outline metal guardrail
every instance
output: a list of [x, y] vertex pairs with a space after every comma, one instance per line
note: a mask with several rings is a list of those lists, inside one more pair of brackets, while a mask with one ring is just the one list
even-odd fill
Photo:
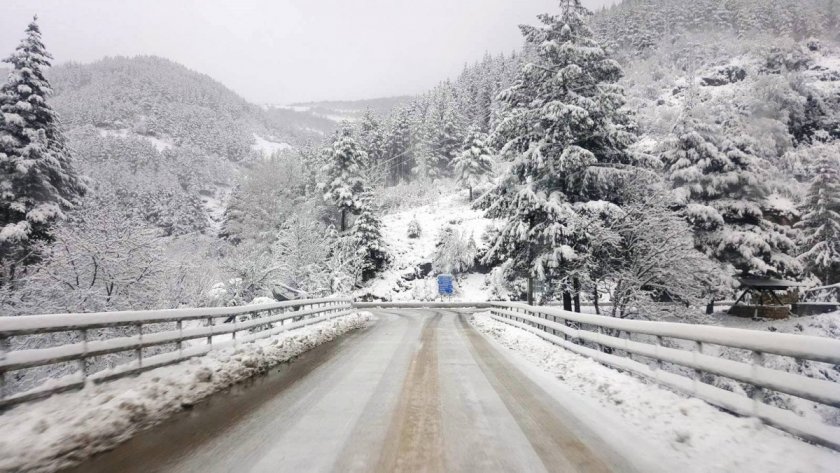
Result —
[[[48, 396], [55, 393], [81, 388], [88, 382], [102, 382], [203, 355], [215, 349], [253, 341], [344, 315], [352, 311], [351, 299], [327, 298], [224, 308], [185, 309], [76, 314], [66, 314], [0, 317], [0, 408]], [[10, 393], [7, 376], [10, 372], [75, 361], [78, 365], [75, 373], [22, 392]], [[12, 338], [69, 332], [77, 334], [78, 342], [43, 348], [12, 350]], [[133, 351], [133, 361], [93, 373], [89, 373], [89, 360], [96, 357]], [[135, 334], [94, 340], [90, 339], [91, 331], [104, 328], [123, 328]], [[169, 345], [171, 350], [143, 358], [143, 349]], [[231, 339], [215, 343], [212, 337], [229, 334]], [[190, 345], [184, 342], [206, 339], [205, 343]], [[237, 316], [250, 315], [252, 320], [239, 321]], [[185, 327], [185, 322], [196, 321], [194, 327]], [[225, 323], [217, 324], [217, 320], [223, 318]]]
[[[530, 332], [549, 342], [614, 368], [630, 372], [741, 415], [756, 417], [764, 422], [812, 442], [840, 451], [840, 428], [804, 418], [790, 411], [764, 403], [765, 390], [776, 391], [840, 409], [840, 384], [774, 369], [763, 366], [767, 354], [840, 365], [840, 341], [829, 338], [677, 323], [628, 320], [571, 312], [549, 307], [537, 307], [519, 303], [493, 303], [491, 318]], [[750, 398], [700, 381], [703, 372], [730, 378], [757, 387]], [[747, 363], [704, 354], [704, 344], [710, 344], [752, 351], [751, 362]], [[664, 346], [664, 338], [692, 341], [693, 350]], [[690, 377], [663, 369], [663, 363], [671, 363], [688, 369], [694, 375]], [[617, 351], [649, 358], [656, 361], [653, 366], [619, 355]], [[622, 333], [652, 336], [653, 343], [622, 338]]]
[[445, 309], [464, 308], [487, 309], [493, 307], [494, 303], [490, 302], [440, 302], [436, 301], [420, 302], [387, 302], [381, 301], [379, 302], [354, 302], [352, 307], [359, 308], [441, 308]]

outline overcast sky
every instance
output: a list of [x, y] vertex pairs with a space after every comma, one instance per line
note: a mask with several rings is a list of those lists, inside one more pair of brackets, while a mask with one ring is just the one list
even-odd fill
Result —
[[[31, 16], [37, 12], [46, 46], [58, 63], [69, 61], [91, 62], [105, 56], [149, 54], [163, 56], [215, 78], [253, 102], [279, 104], [313, 100], [370, 98], [423, 92], [444, 78], [456, 76], [465, 63], [480, 59], [486, 51], [496, 53], [513, 51], [523, 43], [517, 25], [536, 22], [537, 13], [558, 11], [558, 0], [116, 0], [1, 0], [0, 5], [0, 53], [4, 58], [18, 43]], [[612, 4], [614, 0], [583, 0], [588, 7]]]

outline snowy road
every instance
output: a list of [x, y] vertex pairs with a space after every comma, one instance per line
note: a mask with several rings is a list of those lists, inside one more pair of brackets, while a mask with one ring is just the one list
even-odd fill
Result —
[[395, 311], [374, 311], [379, 320], [367, 329], [358, 331], [304, 354], [300, 359], [229, 393], [223, 393], [153, 429], [140, 434], [117, 449], [94, 458], [73, 470], [81, 472], [210, 472], [441, 471], [580, 471], [585, 472], [636, 471], [595, 434], [584, 428], [571, 412], [468, 324], [464, 313], [426, 310]]

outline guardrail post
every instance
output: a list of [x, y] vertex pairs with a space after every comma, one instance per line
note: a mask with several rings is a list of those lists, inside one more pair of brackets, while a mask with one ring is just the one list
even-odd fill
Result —
[[176, 327], [179, 333], [180, 338], [177, 345], [178, 346], [179, 358], [182, 357], [183, 351], [183, 321], [179, 319], [176, 323]]
[[[236, 333], [237, 331], [238, 317], [234, 315], [232, 323], [233, 327], [233, 331], [231, 332], [234, 349], [237, 347], [237, 340]], [[251, 312], [251, 320], [253, 320], [258, 317], [257, 316], [257, 312]]]
[[[659, 349], [657, 348], [662, 346], [663, 338], [662, 336], [656, 336], [657, 356], [659, 356], [658, 350]], [[656, 368], [657, 370], [661, 370], [663, 366], [663, 363], [661, 359], [657, 358], [656, 361]]]
[[207, 326], [210, 327], [210, 334], [207, 338], [207, 343], [208, 345], [212, 345], [212, 327], [214, 326], [212, 317], [208, 317], [207, 320]]
[[[136, 355], [138, 366], [138, 367], [142, 367], [142, 347], [138, 347], [136, 350]], [[143, 335], [142, 328], [143, 324], [141, 323], [136, 325], [138, 333], [139, 342], [142, 343]]]
[[[751, 399], [753, 400], [753, 415], [758, 417], [758, 410], [759, 404], [763, 402], [765, 395], [764, 388], [760, 386], [754, 385], [754, 390], [751, 395]], [[764, 353], [757, 351], [752, 351], [752, 366], [751, 371], [754, 378], [756, 377], [756, 372], [758, 367], [764, 366], [765, 358]]]
[[[692, 378], [694, 383], [694, 388], [695, 394], [698, 390], [698, 385], [701, 381], [702, 375], [702, 371], [699, 369], [694, 369]], [[704, 346], [703, 342], [697, 341], [695, 343], [695, 352], [698, 354], [703, 354]]]
[[[9, 338], [0, 334], [0, 361], [5, 360], [7, 354], [10, 350], [10, 345]], [[6, 378], [7, 374], [6, 370], [0, 367], [0, 399], [4, 399], [8, 396], [7, 389], [7, 382]]]
[[[86, 356], [82, 356], [78, 361], [78, 367], [80, 374], [81, 372], [82, 381], [86, 382], [88, 375], [88, 365]], [[88, 330], [83, 328], [82, 333], [83, 354], [87, 355], [88, 347]]]

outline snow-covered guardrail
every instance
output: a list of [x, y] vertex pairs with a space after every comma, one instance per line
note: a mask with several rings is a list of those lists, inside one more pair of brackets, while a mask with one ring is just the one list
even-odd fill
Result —
[[420, 309], [424, 308], [431, 309], [437, 308], [442, 309], [471, 308], [480, 309], [492, 308], [493, 302], [446, 302], [436, 301], [416, 302], [406, 301], [396, 302], [380, 301], [378, 302], [354, 302], [353, 305], [356, 308], [416, 308]]
[[[490, 314], [494, 319], [533, 333], [547, 341], [615, 368], [628, 371], [741, 415], [756, 417], [766, 423], [813, 442], [840, 450], [840, 428], [802, 417], [790, 411], [763, 402], [767, 390], [776, 391], [840, 409], [840, 384], [774, 369], [763, 366], [767, 355], [776, 355], [840, 366], [840, 340], [818, 337], [676, 323], [628, 320], [565, 311], [557, 308], [531, 306], [519, 303], [494, 303]], [[700, 381], [704, 372], [736, 380], [757, 387], [750, 398]], [[751, 362], [736, 361], [703, 353], [706, 344], [752, 351]], [[689, 377], [663, 368], [663, 362], [686, 368], [693, 374]], [[665, 338], [692, 342], [692, 349], [685, 349], [676, 344], [663, 344]], [[652, 365], [639, 362], [628, 356], [621, 356], [620, 352], [656, 360]], [[649, 336], [647, 341], [631, 340], [632, 334]]]
[[[234, 307], [75, 314], [66, 314], [0, 317], [0, 408], [84, 386], [86, 382], [101, 382], [206, 354], [212, 350], [248, 342], [345, 315], [352, 311], [351, 301], [347, 299], [326, 298]], [[9, 374], [35, 368], [68, 363], [77, 363], [76, 373], [54, 379], [48, 376], [42, 384], [24, 391], [12, 392]], [[131, 360], [91, 373], [90, 362], [95, 357], [132, 352]], [[58, 335], [65, 342], [46, 347], [28, 348], [26, 337], [40, 345], [49, 344], [49, 335]], [[159, 351], [144, 358], [144, 350]], [[241, 316], [248, 316], [249, 320], [239, 320]]]

